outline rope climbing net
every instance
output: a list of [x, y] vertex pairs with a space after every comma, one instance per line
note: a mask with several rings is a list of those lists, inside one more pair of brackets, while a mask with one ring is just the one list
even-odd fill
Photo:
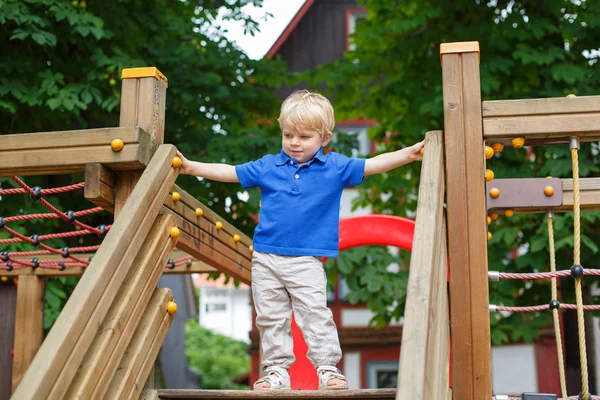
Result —
[[[584, 269], [581, 263], [581, 230], [578, 152], [580, 148], [578, 138], [571, 138], [570, 143], [573, 179], [573, 194], [574, 198], [573, 205], [574, 230], [573, 235], [573, 264], [569, 270], [556, 271], [556, 266], [553, 219], [554, 215], [553, 211], [546, 212], [547, 220], [550, 254], [550, 272], [520, 273], [506, 273], [493, 271], [489, 272], [490, 281], [498, 281], [502, 279], [530, 280], [535, 279], [551, 279], [551, 300], [549, 304], [521, 307], [514, 307], [495, 305], [490, 305], [490, 312], [537, 312], [547, 310], [552, 312], [557, 351], [561, 393], [562, 397], [567, 397], [566, 382], [564, 366], [564, 356], [562, 346], [562, 339], [558, 309], [576, 310], [577, 316], [582, 388], [579, 399], [586, 400], [591, 400], [589, 390], [584, 317], [584, 311], [595, 311], [600, 310], [600, 305], [584, 305], [582, 298], [582, 279], [585, 275], [600, 276], [600, 270], [594, 269]], [[572, 276], [574, 281], [576, 304], [561, 304], [558, 298], [557, 278]]]
[[[0, 246], [16, 243], [28, 243], [36, 250], [24, 251], [0, 251], [0, 271], [10, 271], [28, 268], [41, 268], [63, 270], [80, 267], [87, 267], [92, 262], [92, 256], [85, 258], [77, 255], [93, 253], [98, 250], [100, 244], [88, 246], [55, 248], [43, 243], [55, 239], [62, 239], [94, 235], [101, 241], [110, 229], [111, 225], [90, 226], [80, 220], [85, 217], [105, 211], [101, 206], [78, 211], [69, 210], [65, 212], [58, 209], [43, 197], [80, 190], [86, 186], [84, 182], [74, 184], [62, 187], [43, 189], [38, 186], [31, 187], [18, 177], [12, 175], [11, 180], [19, 187], [4, 189], [0, 189], [0, 196], [13, 195], [29, 195], [33, 200], [51, 212], [18, 215], [8, 217], [0, 216], [0, 229], [13, 237], [0, 240]], [[10, 227], [9, 224], [19, 221], [35, 220], [38, 219], [61, 219], [74, 227], [72, 231], [42, 235], [37, 233], [27, 236]], [[191, 262], [193, 258], [189, 255], [175, 259], [169, 259], [165, 267], [171, 269]], [[49, 259], [40, 259], [51, 254], [62, 256], [61, 258]]]

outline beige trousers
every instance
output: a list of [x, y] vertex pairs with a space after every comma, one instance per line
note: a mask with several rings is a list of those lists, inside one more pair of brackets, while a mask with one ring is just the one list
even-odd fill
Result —
[[256, 324], [260, 334], [263, 353], [261, 362], [263, 367], [274, 366], [288, 368], [295, 362], [291, 330], [292, 312], [308, 346], [307, 358], [316, 367], [324, 365], [335, 366], [340, 360], [342, 355], [335, 323], [331, 312], [327, 306], [325, 272], [320, 258], [309, 256], [285, 256], [254, 251], [252, 263], [252, 294], [257, 315]]

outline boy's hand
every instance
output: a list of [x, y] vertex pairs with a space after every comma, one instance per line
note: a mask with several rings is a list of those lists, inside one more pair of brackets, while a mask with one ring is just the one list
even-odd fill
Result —
[[421, 153], [424, 148], [424, 141], [421, 141], [408, 148], [408, 157], [410, 161], [422, 161], [423, 157], [422, 153]]
[[182, 163], [180, 167], [180, 174], [189, 174], [190, 172], [189, 170], [190, 162], [189, 160], [185, 158], [179, 150], [177, 150], [176, 155], [178, 157], [181, 159]]

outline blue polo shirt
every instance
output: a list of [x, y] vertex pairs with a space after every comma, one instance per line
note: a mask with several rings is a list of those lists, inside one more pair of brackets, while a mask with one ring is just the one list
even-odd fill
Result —
[[344, 187], [360, 185], [364, 175], [365, 159], [351, 158], [332, 152], [324, 155], [321, 148], [313, 159], [301, 166], [292, 158], [287, 156], [283, 151], [277, 155], [267, 155], [256, 161], [246, 163], [235, 167], [238, 179], [245, 189], [259, 187], [262, 194], [262, 203], [259, 222], [254, 234], [253, 247], [257, 251], [283, 255], [338, 257], [340, 199]]

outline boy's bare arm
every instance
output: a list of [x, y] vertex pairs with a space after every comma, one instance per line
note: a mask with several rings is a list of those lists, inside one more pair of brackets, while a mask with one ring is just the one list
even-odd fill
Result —
[[422, 160], [421, 150], [422, 150], [425, 142], [419, 142], [412, 146], [395, 151], [381, 154], [366, 160], [365, 165], [364, 176], [372, 175], [382, 173], [417, 160]]
[[181, 158], [182, 162], [180, 169], [180, 173], [193, 175], [211, 180], [223, 182], [239, 182], [236, 171], [234, 166], [228, 164], [214, 163], [205, 163], [187, 160], [178, 150], [176, 155]]

